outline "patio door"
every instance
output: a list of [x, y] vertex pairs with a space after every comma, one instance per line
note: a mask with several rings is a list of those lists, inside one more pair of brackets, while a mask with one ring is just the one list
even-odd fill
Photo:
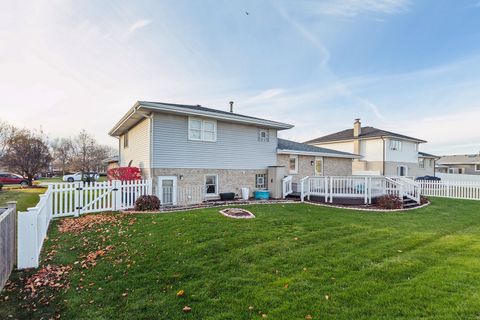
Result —
[[158, 189], [157, 193], [162, 205], [177, 205], [177, 176], [158, 176]]

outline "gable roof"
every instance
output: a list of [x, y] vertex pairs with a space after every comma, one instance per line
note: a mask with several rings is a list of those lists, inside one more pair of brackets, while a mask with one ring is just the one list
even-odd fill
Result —
[[229, 122], [241, 123], [249, 125], [256, 125], [281, 130], [293, 128], [293, 125], [265, 119], [253, 117], [231, 112], [215, 109], [203, 107], [199, 105], [190, 105], [143, 101], [137, 101], [134, 105], [117, 123], [108, 133], [112, 136], [119, 136], [153, 112], [160, 112], [192, 116], [200, 116], [223, 120]]
[[[388, 131], [372, 127], [366, 126], [361, 128], [361, 134], [359, 135], [359, 139], [364, 139], [386, 137], [390, 137], [403, 139], [417, 141], [415, 142], [425, 143], [426, 141], [412, 137]], [[353, 129], [347, 129], [332, 134], [320, 137], [304, 142], [307, 143], [319, 143], [326, 142], [347, 141], [354, 140]]]
[[418, 152], [418, 156], [420, 157], [429, 158], [435, 158], [437, 159], [441, 157], [427, 153], [423, 152]]
[[295, 154], [312, 155], [325, 156], [345, 158], [351, 158], [349, 159], [358, 158], [361, 156], [353, 154], [315, 146], [310, 145], [289, 140], [278, 138], [277, 153], [284, 154]]
[[471, 154], [469, 155], [454, 155], [442, 156], [438, 161], [439, 164], [480, 164], [480, 154]]

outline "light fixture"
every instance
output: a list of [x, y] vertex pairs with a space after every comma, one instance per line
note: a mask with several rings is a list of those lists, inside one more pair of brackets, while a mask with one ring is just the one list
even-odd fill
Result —
[[183, 180], [184, 178], [184, 176], [180, 174], [179, 176], [179, 180]]
[[312, 159], [310, 162], [311, 166], [315, 165], [314, 164], [314, 161]]

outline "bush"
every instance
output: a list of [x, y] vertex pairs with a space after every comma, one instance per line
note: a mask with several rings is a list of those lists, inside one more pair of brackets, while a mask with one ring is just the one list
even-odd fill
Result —
[[108, 170], [107, 175], [109, 180], [131, 181], [134, 180], [141, 180], [141, 172], [140, 168], [136, 167], [119, 167], [117, 168], [113, 168]]
[[0, 191], [1, 191], [4, 185], [1, 183], [0, 184]]
[[383, 209], [401, 209], [402, 205], [402, 201], [398, 196], [392, 195], [386, 195], [381, 197], [378, 201], [377, 206]]
[[160, 208], [160, 201], [158, 197], [154, 195], [143, 195], [145, 196], [140, 196], [135, 202], [135, 210], [138, 211], [148, 211], [159, 210]]

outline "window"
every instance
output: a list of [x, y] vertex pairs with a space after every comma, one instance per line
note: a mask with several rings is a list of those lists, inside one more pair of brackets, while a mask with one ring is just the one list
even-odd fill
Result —
[[464, 174], [465, 173], [465, 169], [463, 168], [458, 168], [458, 173], [460, 174]]
[[269, 142], [269, 129], [259, 129], [258, 134], [258, 141], [261, 142]]
[[480, 171], [480, 164], [475, 164], [475, 171]]
[[453, 174], [463, 174], [465, 173], [465, 169], [463, 168], [449, 168], [448, 171], [448, 173]]
[[423, 168], [421, 169], [425, 168], [425, 160], [424, 158], [420, 158], [419, 161], [419, 168]]
[[127, 148], [128, 146], [128, 130], [124, 135], [123, 140], [124, 138], [123, 143], [124, 148]]
[[323, 159], [317, 159], [319, 158], [315, 159], [315, 175], [319, 176], [323, 174]]
[[206, 141], [210, 141], [212, 142], [216, 141], [217, 135], [217, 124], [215, 120], [205, 120], [194, 118], [189, 117], [188, 123], [189, 137], [190, 140]]
[[407, 176], [408, 174], [408, 167], [404, 166], [398, 166], [397, 169], [397, 176]]
[[267, 174], [256, 174], [255, 177], [255, 188], [258, 189], [267, 189], [267, 185], [268, 181], [267, 178]]
[[294, 174], [298, 173], [298, 156], [296, 155], [290, 155], [289, 162], [289, 172], [290, 174]]
[[206, 195], [218, 195], [218, 175], [206, 175], [205, 177], [205, 181]]
[[402, 146], [402, 142], [399, 140], [392, 140], [394, 139], [390, 140], [389, 145], [390, 150], [401, 151]]

